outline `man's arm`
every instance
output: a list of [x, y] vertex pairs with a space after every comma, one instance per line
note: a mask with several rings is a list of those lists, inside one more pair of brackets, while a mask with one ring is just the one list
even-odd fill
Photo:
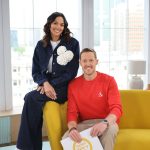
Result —
[[117, 121], [120, 117], [122, 114], [122, 108], [120, 98], [120, 96], [116, 82], [113, 77], [110, 83], [108, 94], [108, 101], [110, 113], [104, 118], [104, 121], [100, 121], [102, 122], [96, 124], [92, 127], [91, 134], [93, 136], [98, 136], [102, 134], [103, 134], [103, 132], [110, 126], [108, 125], [112, 125], [117, 122]]
[[77, 123], [75, 121], [72, 121], [68, 122], [68, 128], [70, 132], [70, 129], [75, 128], [73, 129], [77, 128]]
[[103, 133], [109, 126], [110, 125], [114, 125], [112, 124], [116, 123], [117, 118], [116, 115], [113, 114], [109, 114], [105, 119], [100, 122], [96, 124], [92, 127], [91, 131], [90, 135], [91, 133], [91, 136], [100, 136], [102, 133], [103, 135]]
[[117, 119], [116, 115], [112, 114], [109, 114], [105, 119], [107, 120], [109, 125], [111, 125], [115, 123], [116, 123]]

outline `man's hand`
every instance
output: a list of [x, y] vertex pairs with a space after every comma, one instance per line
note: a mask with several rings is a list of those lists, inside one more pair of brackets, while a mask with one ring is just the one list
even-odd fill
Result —
[[102, 122], [95, 124], [92, 128], [90, 133], [92, 137], [93, 136], [94, 137], [95, 136], [99, 136], [103, 134], [103, 133], [107, 128], [107, 124]]
[[77, 130], [78, 129], [72, 128], [74, 129], [70, 129], [69, 133], [69, 137], [74, 141], [78, 143], [80, 143], [82, 140], [82, 138], [80, 134]]

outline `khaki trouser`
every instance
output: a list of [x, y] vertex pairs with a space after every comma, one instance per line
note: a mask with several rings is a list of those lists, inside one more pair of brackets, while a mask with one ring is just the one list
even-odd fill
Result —
[[[112, 125], [109, 125], [109, 126], [104, 132], [101, 136], [97, 137], [99, 138], [104, 149], [105, 150], [113, 150], [116, 137], [119, 129], [117, 124], [116, 123]], [[99, 123], [101, 119], [94, 119], [90, 120], [86, 120], [81, 122], [77, 125], [77, 130], [80, 132], [91, 127], [97, 123]], [[68, 131], [67, 131], [62, 138], [64, 139], [64, 138], [68, 137]]]

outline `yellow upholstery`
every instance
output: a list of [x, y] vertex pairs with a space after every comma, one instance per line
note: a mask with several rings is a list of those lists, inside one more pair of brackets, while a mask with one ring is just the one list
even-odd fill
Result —
[[150, 150], [150, 129], [120, 129], [115, 146], [115, 150]]
[[[150, 150], [150, 116], [149, 118], [150, 110], [150, 91], [136, 90], [120, 90], [121, 97], [123, 108], [123, 115], [120, 121], [119, 125], [120, 129], [117, 137], [114, 150]], [[50, 142], [51, 148], [51, 150], [62, 150], [62, 147], [60, 143], [61, 137], [66, 130], [67, 130], [66, 119], [66, 112], [67, 102], [63, 105], [58, 104], [54, 102], [47, 102], [44, 108], [44, 119], [47, 127], [48, 137]]]
[[150, 110], [150, 91], [138, 90], [122, 90], [120, 91], [123, 108], [123, 115], [120, 122], [119, 126], [120, 128], [116, 141], [115, 148], [113, 149], [118, 150], [142, 150], [140, 149], [146, 150], [150, 150], [150, 116], [149, 118]]
[[62, 136], [67, 129], [66, 114], [67, 103], [63, 104], [59, 104], [55, 102], [51, 101], [49, 101], [49, 103], [48, 101], [44, 107], [43, 114], [43, 115], [46, 127], [47, 127], [47, 131], [49, 142], [50, 140], [51, 150], [63, 150], [63, 149], [60, 142]]

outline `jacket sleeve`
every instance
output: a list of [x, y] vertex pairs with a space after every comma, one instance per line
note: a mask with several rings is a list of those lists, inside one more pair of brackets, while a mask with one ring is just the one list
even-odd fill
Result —
[[33, 56], [32, 65], [32, 75], [34, 82], [38, 84], [39, 85], [40, 85], [44, 82], [48, 80], [47, 79], [45, 73], [41, 71], [40, 65], [39, 62], [40, 64], [39, 58], [40, 54], [39, 53], [40, 45], [39, 47], [40, 43], [38, 42], [35, 48]]
[[66, 67], [66, 71], [65, 72], [61, 74], [62, 75], [56, 78], [54, 78], [51, 80], [51, 84], [54, 86], [60, 85], [68, 82], [74, 78], [76, 77], [78, 71], [79, 65], [79, 51], [80, 53], [79, 47], [79, 43], [77, 40], [73, 47], [73, 50], [72, 50], [74, 54], [74, 56], [72, 60], [68, 63]]

